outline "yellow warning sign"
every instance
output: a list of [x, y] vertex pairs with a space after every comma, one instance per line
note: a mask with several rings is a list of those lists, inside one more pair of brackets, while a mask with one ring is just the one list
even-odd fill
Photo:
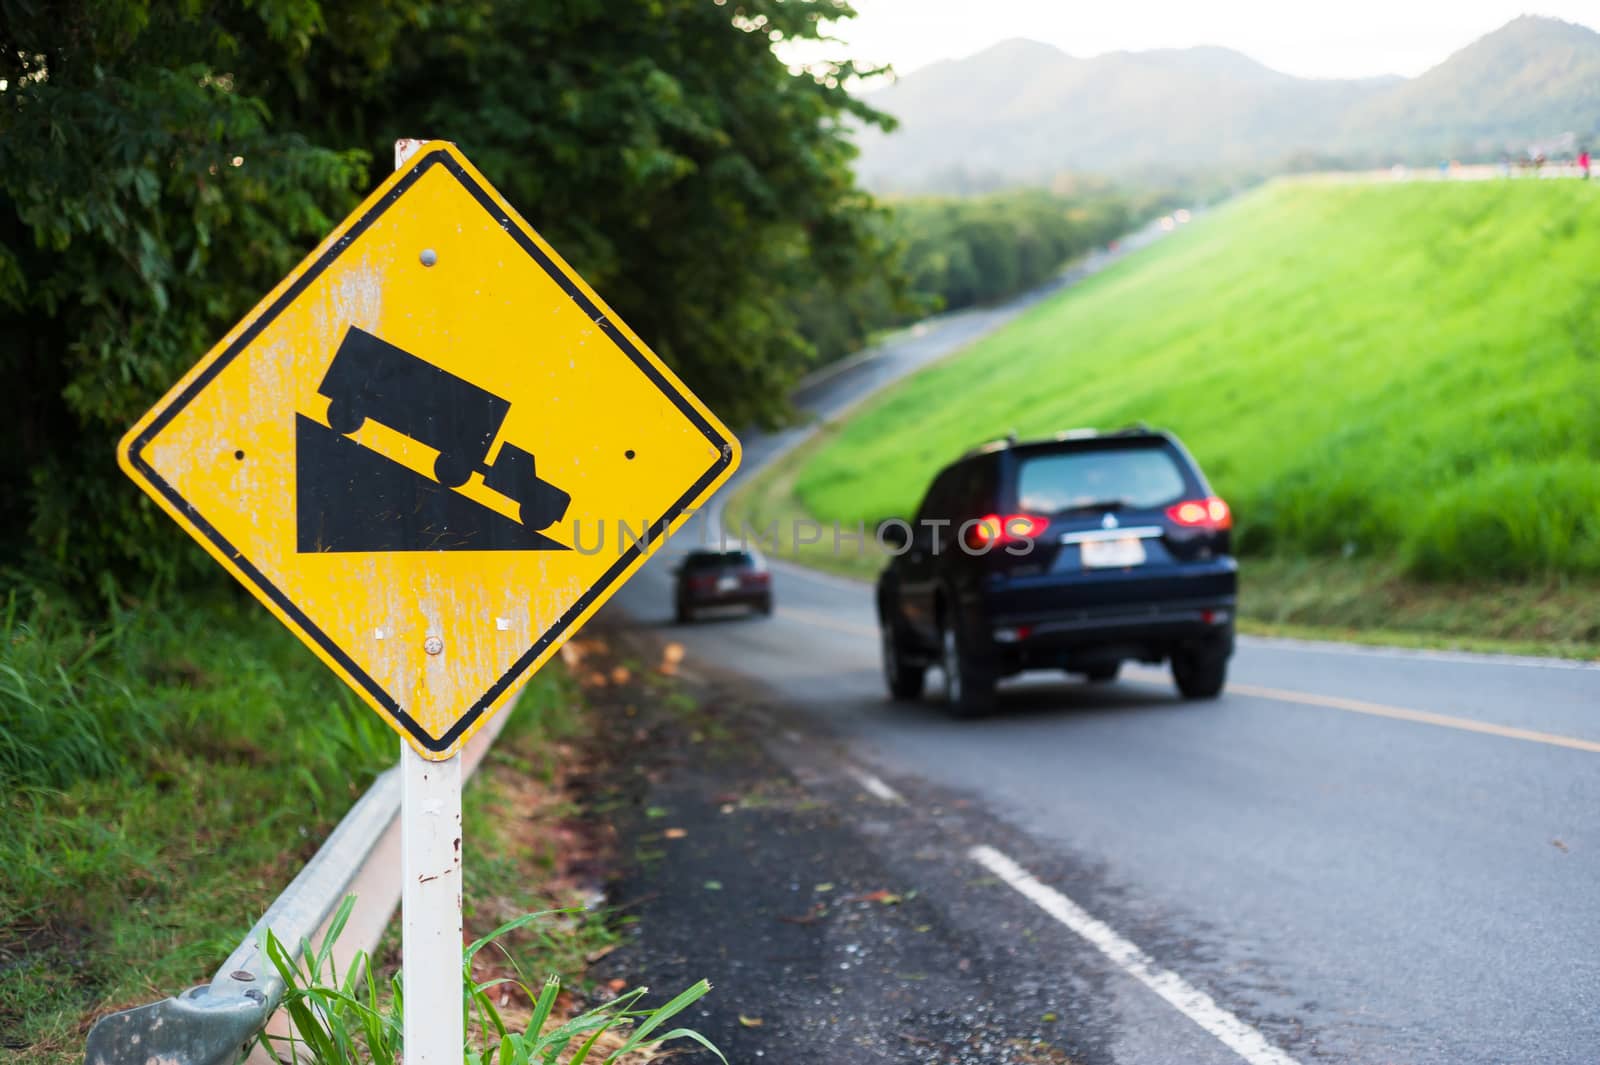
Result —
[[738, 441], [449, 143], [432, 142], [381, 186], [127, 433], [118, 450], [124, 470], [427, 758], [447, 758], [547, 660], [738, 465]]

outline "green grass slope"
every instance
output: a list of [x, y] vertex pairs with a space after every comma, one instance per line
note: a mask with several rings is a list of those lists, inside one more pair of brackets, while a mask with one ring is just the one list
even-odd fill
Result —
[[911, 513], [932, 473], [960, 451], [1013, 429], [1028, 437], [1077, 426], [1113, 427], [1139, 420], [1175, 430], [1235, 509], [1242, 551], [1298, 557], [1336, 554], [1402, 561], [1411, 573], [1428, 577], [1523, 576], [1600, 572], [1600, 182], [1502, 181], [1381, 185], [1279, 184], [1266, 188], [1038, 308], [998, 334], [889, 391], [859, 411], [799, 473], [795, 492], [813, 515], [851, 522]]

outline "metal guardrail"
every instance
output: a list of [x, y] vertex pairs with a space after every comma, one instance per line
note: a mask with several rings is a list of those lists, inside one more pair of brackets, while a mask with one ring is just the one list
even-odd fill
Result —
[[398, 816], [401, 792], [398, 768], [381, 774], [218, 970], [211, 982], [158, 1002], [104, 1017], [90, 1031], [86, 1047], [86, 1065], [231, 1065], [240, 1058], [280, 1004], [285, 990], [284, 982], [264, 953], [268, 928], [292, 948], [314, 936], [341, 901], [365, 859]]
[[[373, 950], [399, 899], [398, 821], [402, 791], [399, 767], [383, 772], [336, 826], [319, 849], [254, 925], [209, 982], [163, 1000], [106, 1016], [93, 1025], [86, 1042], [85, 1065], [234, 1065], [271, 1021], [285, 993], [283, 981], [264, 953], [268, 928], [293, 951], [303, 939], [314, 943], [334, 911], [368, 870], [378, 885], [359, 894], [357, 910], [340, 942], [345, 952]], [[463, 781], [475, 771], [511, 714], [505, 711], [491, 719], [462, 752]]]

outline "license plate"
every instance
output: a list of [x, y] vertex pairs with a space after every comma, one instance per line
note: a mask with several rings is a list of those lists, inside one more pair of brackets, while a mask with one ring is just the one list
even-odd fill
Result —
[[1137, 538], [1120, 538], [1120, 539], [1084, 541], [1081, 545], [1082, 564], [1084, 568], [1120, 568], [1141, 565], [1146, 561], [1146, 551], [1142, 540]]
[[738, 577], [733, 576], [722, 576], [717, 580], [716, 589], [719, 592], [726, 592], [736, 590], [739, 585]]

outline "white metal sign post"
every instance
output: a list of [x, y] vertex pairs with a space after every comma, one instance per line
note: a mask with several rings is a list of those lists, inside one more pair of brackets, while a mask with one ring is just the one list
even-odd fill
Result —
[[[402, 962], [404, 1005], [403, 1022], [404, 1054], [407, 1065], [460, 1065], [464, 1055], [464, 1025], [463, 978], [461, 754], [437, 762], [424, 759], [409, 742], [402, 740]], [[395, 144], [395, 169], [400, 170], [423, 145], [421, 140], [401, 139]]]
[[423, 759], [408, 743], [402, 742], [402, 954], [404, 1002], [404, 1052], [407, 1065], [460, 1065], [463, 1058], [464, 1026], [462, 953], [461, 812], [461, 755], [440, 762]]

